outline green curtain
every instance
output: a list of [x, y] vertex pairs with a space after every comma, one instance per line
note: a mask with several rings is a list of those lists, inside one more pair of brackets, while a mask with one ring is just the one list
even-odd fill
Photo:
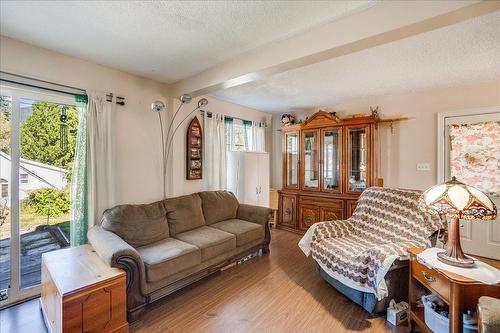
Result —
[[71, 228], [70, 234], [71, 242], [71, 246], [77, 246], [87, 243], [88, 217], [87, 175], [87, 108], [88, 100], [86, 95], [75, 95], [75, 99], [77, 103], [78, 117], [78, 126], [77, 139], [72, 178], [71, 187], [71, 220], [70, 224]]

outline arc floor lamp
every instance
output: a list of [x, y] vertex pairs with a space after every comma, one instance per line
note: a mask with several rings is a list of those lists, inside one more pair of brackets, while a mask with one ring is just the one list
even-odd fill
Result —
[[[164, 120], [161, 113], [166, 113], [167, 108], [163, 101], [154, 101], [151, 106], [151, 110], [158, 114], [160, 129], [160, 134], [162, 153], [162, 168], [163, 190], [164, 197], [166, 197], [166, 176], [169, 158], [170, 156], [173, 140], [177, 131], [187, 118], [191, 116], [196, 111], [208, 105], [208, 101], [205, 97], [198, 100], [197, 106], [180, 121], [174, 126], [177, 117], [180, 113], [180, 111], [184, 104], [189, 104], [193, 98], [188, 94], [184, 94], [179, 97], [181, 103], [173, 115], [167, 130], [165, 131]], [[166, 119], [165, 124], [166, 126]]]

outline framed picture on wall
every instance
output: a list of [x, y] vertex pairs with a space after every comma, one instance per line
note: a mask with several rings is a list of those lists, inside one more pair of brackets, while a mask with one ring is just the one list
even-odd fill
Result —
[[202, 151], [203, 147], [202, 142], [202, 129], [197, 117], [194, 117], [191, 122], [188, 128], [187, 133], [187, 139], [186, 141], [187, 145], [186, 160], [186, 180], [193, 180], [202, 179], [202, 168], [203, 170]]

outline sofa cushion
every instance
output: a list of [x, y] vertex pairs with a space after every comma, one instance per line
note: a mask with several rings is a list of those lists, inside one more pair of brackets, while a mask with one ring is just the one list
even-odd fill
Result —
[[265, 235], [264, 227], [258, 224], [237, 219], [232, 219], [230, 220], [222, 221], [211, 225], [211, 227], [236, 235], [236, 244], [238, 247], [259, 239], [264, 239]]
[[208, 225], [222, 221], [236, 218], [238, 208], [239, 204], [237, 199], [232, 192], [224, 191], [206, 191], [198, 193], [202, 201], [203, 212], [205, 219], [206, 224]]
[[170, 230], [170, 235], [175, 236], [176, 234], [191, 230], [201, 226], [205, 225], [205, 221], [202, 210], [201, 200], [197, 193], [173, 198], [171, 198], [164, 200], [164, 204], [167, 212], [167, 219]]
[[155, 203], [143, 205], [122, 205], [106, 210], [103, 214], [101, 225], [103, 228], [116, 234], [133, 247], [138, 247], [158, 241], [169, 237], [169, 229], [166, 218], [166, 211], [162, 202], [155, 202]]
[[203, 226], [183, 233], [178, 234], [174, 237], [184, 242], [197, 246], [201, 251], [201, 259], [204, 261], [224, 253], [232, 250], [236, 248], [236, 239], [235, 235], [213, 228], [207, 226]]
[[201, 251], [195, 246], [173, 238], [168, 238], [142, 247], [136, 248], [142, 258], [146, 269], [146, 278], [148, 282], [152, 282], [157, 281], [169, 276], [180, 272], [184, 270], [197, 265], [201, 263]]

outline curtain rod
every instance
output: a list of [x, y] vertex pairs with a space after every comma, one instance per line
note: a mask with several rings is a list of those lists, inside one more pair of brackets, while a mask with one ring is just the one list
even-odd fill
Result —
[[[31, 78], [26, 76], [14, 74], [2, 71], [0, 71], [0, 81], [32, 87], [65, 94], [74, 95], [87, 95], [86, 90], [79, 88], [67, 85], [60, 84], [48, 81], [36, 79]], [[116, 95], [116, 104], [125, 105], [125, 98]], [[113, 101], [113, 93], [106, 93], [106, 99], [109, 103]]]
[[[224, 117], [235, 119], [243, 121], [250, 121], [252, 120], [248, 120], [236, 117], [224, 115]], [[207, 112], [207, 114], [211, 114], [213, 113], [209, 111], [199, 110], [202, 114], [203, 113]], [[267, 127], [267, 122], [255, 121], [256, 122], [263, 124]]]
[[20, 75], [10, 73], [2, 71], [0, 71], [0, 79], [7, 82], [12, 83], [30, 86], [67, 94], [76, 95], [86, 95], [86, 91], [83, 89], [70, 86], [66, 85], [59, 84], [52, 82], [36, 79]]

